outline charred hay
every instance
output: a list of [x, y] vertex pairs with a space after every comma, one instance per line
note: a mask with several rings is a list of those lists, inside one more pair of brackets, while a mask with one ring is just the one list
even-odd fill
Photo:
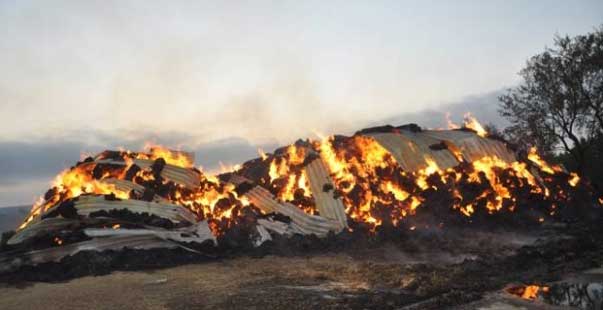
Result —
[[[230, 258], [242, 255], [308, 255], [329, 251], [352, 251], [389, 242], [411, 249], [419, 244], [455, 250], [444, 235], [455, 229], [482, 230], [541, 231], [556, 225], [574, 225], [568, 233], [586, 238], [575, 225], [600, 221], [602, 212], [596, 194], [586, 180], [582, 180], [558, 167], [548, 165], [533, 153], [515, 154], [503, 141], [481, 137], [473, 130], [433, 131], [412, 124], [398, 127], [386, 126], [359, 131], [353, 136], [335, 136], [319, 141], [302, 140], [245, 163], [238, 170], [215, 177], [206, 176], [192, 166], [191, 155], [157, 148], [148, 152], [108, 151], [87, 159], [59, 175], [60, 182], [47, 192], [15, 234], [5, 236], [0, 249], [0, 261], [9, 262], [4, 279], [41, 280], [64, 279], [88, 274], [93, 275], [116, 270], [155, 268], [180, 263], [196, 263], [210, 258]], [[520, 265], [513, 265], [505, 255], [495, 259], [488, 256], [441, 270], [445, 285], [412, 293], [408, 300], [421, 300], [429, 304], [439, 304], [448, 300], [473, 298], [469, 291], [475, 287], [452, 284], [445, 279], [471, 278], [498, 263], [512, 279], [524, 279], [517, 274], [531, 275]], [[565, 257], [579, 268], [589, 265], [592, 254], [601, 252], [598, 241], [589, 240], [584, 244], [570, 243], [567, 250], [584, 252], [586, 259]], [[558, 245], [548, 242], [535, 249], [522, 248], [514, 257], [523, 261], [540, 252], [554, 251]], [[493, 280], [477, 292], [492, 288], [509, 279], [492, 273]], [[548, 268], [559, 268], [558, 261], [542, 262]], [[543, 270], [535, 268], [537, 279]], [[407, 292], [397, 292], [397, 298]], [[195, 235], [194, 229], [204, 230]]]

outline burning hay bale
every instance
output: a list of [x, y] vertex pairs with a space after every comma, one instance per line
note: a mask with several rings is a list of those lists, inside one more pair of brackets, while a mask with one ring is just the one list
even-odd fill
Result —
[[300, 141], [243, 164], [239, 170], [215, 177], [205, 175], [193, 165], [194, 155], [155, 146], [146, 152], [106, 151], [82, 161], [57, 176], [53, 186], [33, 207], [30, 214], [12, 236], [1, 245], [0, 260], [3, 271], [15, 270], [22, 266], [58, 261], [82, 251], [98, 251], [132, 249], [176, 248], [198, 254], [210, 244], [217, 250], [257, 247], [277, 236], [314, 236], [319, 238], [352, 232], [374, 235], [450, 225], [493, 222], [537, 226], [547, 222], [566, 220], [583, 209], [576, 206], [597, 204], [586, 182], [556, 166], [549, 165], [533, 150], [517, 154], [501, 140], [485, 137], [483, 132], [464, 129], [440, 131], [424, 130], [414, 124], [397, 127], [387, 126], [362, 130], [352, 136], [334, 136], [318, 141]]

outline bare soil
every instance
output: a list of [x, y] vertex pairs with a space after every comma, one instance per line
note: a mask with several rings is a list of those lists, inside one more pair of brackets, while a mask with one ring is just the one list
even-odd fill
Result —
[[288, 256], [267, 255], [260, 258], [240, 256], [161, 269], [134, 271], [116, 271], [107, 275], [82, 277], [58, 283], [20, 282], [0, 284], [0, 304], [2, 309], [162, 309], [361, 309], [554, 309], [554, 307], [538, 302], [525, 301], [504, 292], [503, 288], [510, 283], [524, 283], [552, 281], [573, 272], [602, 266], [602, 245], [595, 242], [598, 238], [583, 240], [584, 235], [569, 237], [556, 237], [544, 242], [542, 236], [474, 232], [470, 235], [455, 234], [456, 236], [423, 245], [420, 237], [415, 244], [387, 242], [377, 246]]

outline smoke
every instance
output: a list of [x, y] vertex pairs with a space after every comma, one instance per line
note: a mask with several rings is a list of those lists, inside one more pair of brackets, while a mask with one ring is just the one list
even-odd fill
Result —
[[457, 101], [442, 104], [436, 109], [428, 109], [413, 113], [409, 113], [391, 116], [384, 119], [378, 122], [371, 122], [373, 126], [381, 125], [385, 123], [394, 125], [399, 124], [415, 123], [425, 128], [447, 128], [447, 115], [450, 117], [451, 121], [462, 126], [463, 115], [469, 111], [482, 125], [491, 124], [495, 125], [497, 128], [502, 129], [509, 125], [508, 121], [502, 117], [498, 111], [499, 107], [498, 97], [504, 92], [503, 89], [482, 94], [467, 96]]
[[[283, 144], [316, 131], [325, 133], [353, 131], [370, 121], [395, 113], [415, 111], [476, 89], [470, 80], [460, 85], [455, 84], [465, 79], [443, 74], [449, 63], [436, 66], [434, 54], [418, 59], [415, 52], [427, 53], [430, 49], [411, 52], [394, 27], [378, 33], [381, 22], [401, 22], [399, 16], [386, 14], [368, 23], [333, 23], [330, 10], [303, 5], [285, 8], [279, 5], [265, 7], [228, 4], [207, 7], [194, 4], [167, 6], [155, 4], [142, 7], [128, 2], [80, 3], [56, 2], [46, 7], [42, 4], [31, 6], [24, 2], [3, 5], [0, 11], [0, 36], [7, 39], [0, 42], [0, 128], [7, 137], [25, 139], [37, 132], [61, 132], [87, 129], [105, 132], [115, 130], [184, 132], [197, 138], [198, 143], [235, 136], [245, 137], [256, 144], [275, 139]], [[361, 7], [350, 7], [342, 12], [352, 17], [367, 17]], [[300, 9], [323, 15], [318, 20], [301, 18]], [[434, 72], [424, 71], [425, 62], [440, 69]]]
[[[28, 203], [47, 189], [49, 181], [61, 170], [69, 167], [79, 160], [81, 153], [94, 154], [106, 149], [119, 149], [141, 150], [147, 141], [173, 148], [196, 152], [197, 163], [206, 171], [220, 171], [220, 164], [227, 166], [241, 163], [257, 156], [258, 147], [268, 152], [281, 145], [293, 142], [297, 138], [313, 137], [315, 131], [325, 134], [349, 134], [364, 127], [387, 124], [399, 125], [413, 121], [425, 127], [445, 127], [445, 111], [451, 112], [451, 117], [459, 119], [467, 111], [472, 111], [484, 123], [493, 123], [502, 127], [505, 123], [496, 112], [496, 99], [498, 92], [469, 97], [464, 101], [442, 105], [442, 110], [427, 110], [419, 113], [398, 115], [370, 123], [346, 120], [347, 113], [323, 110], [317, 95], [317, 87], [305, 79], [274, 79], [270, 86], [228, 100], [225, 105], [220, 106], [203, 122], [199, 121], [198, 127], [203, 130], [192, 131], [183, 126], [178, 130], [170, 130], [150, 124], [109, 130], [99, 130], [87, 126], [76, 130], [46, 131], [33, 132], [25, 139], [0, 141], [0, 206]], [[278, 109], [273, 108], [277, 102], [285, 102]]]
[[164, 145], [170, 148], [196, 152], [196, 165], [203, 167], [204, 171], [219, 171], [220, 164], [233, 165], [258, 156], [258, 148], [270, 151], [279, 145], [274, 141], [267, 144], [256, 144], [246, 139], [233, 137], [201, 143], [195, 141], [199, 138], [185, 133], [172, 131], [158, 132], [121, 130], [108, 132], [89, 130], [85, 130], [78, 132], [67, 132], [60, 136], [44, 136], [32, 137], [26, 141], [0, 141], [0, 207], [5, 206], [32, 203], [48, 189], [51, 180], [61, 171], [70, 167], [83, 157], [96, 154], [107, 149], [117, 149], [142, 150], [147, 142]]

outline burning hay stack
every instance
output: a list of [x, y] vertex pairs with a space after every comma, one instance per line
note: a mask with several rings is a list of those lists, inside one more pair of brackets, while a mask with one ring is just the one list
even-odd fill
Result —
[[571, 219], [597, 209], [591, 207], [602, 202], [593, 197], [587, 183], [560, 167], [547, 164], [533, 149], [516, 151], [503, 140], [487, 137], [481, 126], [451, 130], [424, 130], [415, 124], [397, 127], [389, 126], [365, 129], [351, 136], [333, 136], [320, 141], [302, 140], [245, 163], [238, 170], [217, 176], [207, 176], [194, 167], [194, 155], [153, 146], [148, 152], [106, 151], [82, 161], [57, 176], [53, 186], [40, 200], [14, 234], [4, 239], [0, 256], [0, 272], [14, 271], [22, 267], [61, 261], [78, 253], [162, 249], [207, 254], [259, 246], [276, 237], [309, 236], [321, 238], [350, 233], [377, 236], [401, 234], [420, 229], [445, 229], [450, 225], [510, 224], [531, 227]]

